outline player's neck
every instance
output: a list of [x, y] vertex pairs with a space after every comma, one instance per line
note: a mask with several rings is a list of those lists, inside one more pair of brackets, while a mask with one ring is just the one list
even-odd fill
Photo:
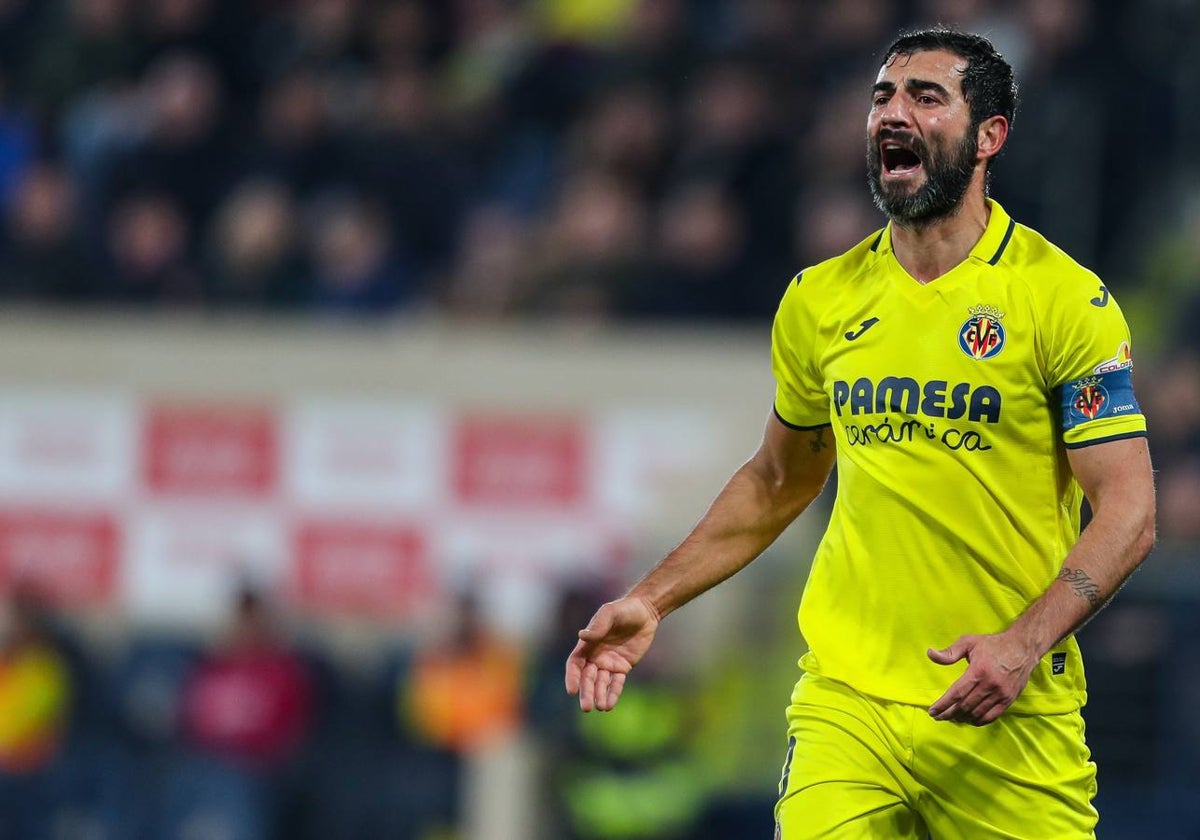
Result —
[[986, 229], [990, 215], [990, 207], [985, 200], [982, 189], [969, 189], [957, 211], [950, 215], [924, 226], [906, 226], [896, 222], [892, 223], [891, 242], [895, 257], [908, 274], [918, 282], [924, 284], [936, 280], [964, 261], [978, 242]]

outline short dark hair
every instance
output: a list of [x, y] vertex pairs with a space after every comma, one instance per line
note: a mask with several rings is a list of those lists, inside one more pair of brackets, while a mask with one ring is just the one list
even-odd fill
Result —
[[1012, 67], [986, 37], [938, 26], [934, 28], [904, 32], [885, 51], [882, 62], [885, 65], [898, 55], [910, 55], [918, 52], [940, 50], [949, 52], [967, 61], [967, 67], [961, 78], [962, 93], [970, 108], [972, 123], [976, 127], [989, 117], [997, 115], [1004, 116], [1011, 128], [1018, 101], [1018, 89]]

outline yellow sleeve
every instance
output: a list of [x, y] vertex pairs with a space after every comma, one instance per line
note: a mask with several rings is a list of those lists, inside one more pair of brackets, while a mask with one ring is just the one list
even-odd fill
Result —
[[1146, 421], [1134, 394], [1132, 380], [1133, 361], [1130, 332], [1119, 306], [1106, 287], [1091, 273], [1081, 273], [1081, 278], [1064, 283], [1052, 299], [1047, 340], [1047, 376], [1061, 410], [1061, 427], [1064, 444], [1069, 448], [1078, 448], [1110, 440], [1146, 435]]
[[828, 397], [823, 388], [823, 380], [817, 368], [813, 344], [815, 333], [815, 320], [807, 294], [801, 291], [802, 272], [793, 279], [784, 295], [776, 315], [772, 332], [772, 368], [776, 383], [774, 410], [777, 417], [787, 426], [798, 429], [816, 428], [830, 423]]

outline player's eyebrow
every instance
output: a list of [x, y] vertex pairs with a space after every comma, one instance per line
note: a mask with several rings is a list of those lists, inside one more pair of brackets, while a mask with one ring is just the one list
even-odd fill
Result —
[[944, 98], [950, 99], [950, 92], [942, 85], [934, 81], [918, 79], [908, 79], [906, 83], [906, 88], [910, 91], [933, 92]]
[[[905, 86], [909, 92], [933, 92], [947, 99], [951, 98], [950, 92], [942, 85], [931, 80], [915, 79], [906, 79]], [[895, 83], [888, 81], [880, 81], [873, 84], [872, 93], [894, 93], [896, 89]]]

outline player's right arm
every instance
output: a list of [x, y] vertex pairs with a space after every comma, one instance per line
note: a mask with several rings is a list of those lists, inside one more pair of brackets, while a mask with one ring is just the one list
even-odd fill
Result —
[[569, 694], [578, 694], [581, 710], [610, 710], [616, 704], [628, 673], [646, 653], [662, 618], [737, 572], [761, 554], [819, 494], [830, 473], [835, 456], [830, 426], [799, 430], [784, 424], [774, 412], [768, 419], [763, 441], [756, 453], [735, 472], [690, 534], [621, 598], [603, 605], [579, 634], [579, 641], [566, 662], [566, 687]]

